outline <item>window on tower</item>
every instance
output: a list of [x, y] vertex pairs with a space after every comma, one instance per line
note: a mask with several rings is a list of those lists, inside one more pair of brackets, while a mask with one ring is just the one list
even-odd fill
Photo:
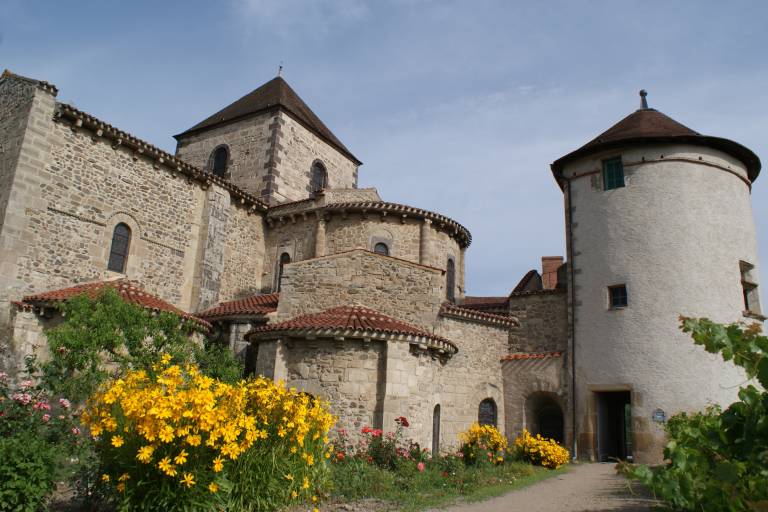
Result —
[[455, 302], [455, 262], [453, 258], [448, 258], [446, 266], [446, 299], [450, 302]]
[[211, 158], [211, 169], [213, 174], [217, 176], [224, 177], [226, 173], [228, 164], [228, 151], [226, 146], [219, 146], [213, 151]]
[[628, 298], [626, 286], [625, 284], [608, 286], [609, 303], [610, 309], [617, 309], [624, 308], [628, 306]]
[[604, 190], [608, 190], [625, 187], [623, 164], [621, 157], [608, 159], [603, 161], [603, 176]]
[[388, 256], [389, 256], [389, 248], [387, 244], [382, 242], [379, 242], [374, 245], [374, 249], [373, 252], [377, 254]]
[[108, 262], [108, 270], [121, 273], [125, 273], [126, 265], [128, 257], [131, 235], [131, 230], [125, 223], [120, 223], [115, 226], [113, 233]]
[[761, 315], [761, 310], [759, 300], [758, 286], [754, 274], [754, 265], [744, 261], [740, 261], [741, 282], [743, 294], [743, 299], [745, 311], [746, 314]]
[[326, 170], [324, 166], [321, 162], [317, 161], [312, 165], [310, 180], [310, 192], [314, 194], [321, 191], [326, 188], [327, 184], [327, 174]]

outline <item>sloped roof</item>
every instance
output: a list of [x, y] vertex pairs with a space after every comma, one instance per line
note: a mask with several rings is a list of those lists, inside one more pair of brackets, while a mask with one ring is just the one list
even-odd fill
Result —
[[250, 115], [282, 107], [313, 132], [358, 164], [362, 164], [342, 143], [298, 95], [282, 77], [278, 76], [271, 80], [180, 134], [174, 136], [178, 139], [183, 138], [185, 135], [207, 129]]
[[455, 305], [447, 302], [442, 304], [440, 312], [441, 316], [457, 318], [487, 324], [494, 325], [507, 328], [520, 325], [518, 319], [507, 314], [502, 314], [495, 312], [489, 312], [478, 309]]
[[597, 152], [628, 144], [661, 142], [690, 144], [715, 148], [731, 155], [743, 162], [747, 168], [750, 181], [754, 181], [759, 174], [761, 164], [757, 155], [744, 146], [728, 139], [703, 135], [660, 112], [651, 108], [642, 108], [630, 114], [601, 134], [578, 149], [560, 158], [551, 165], [552, 171], [556, 178], [560, 176], [565, 165], [574, 160]]
[[279, 293], [256, 295], [221, 303], [216, 306], [201, 312], [197, 313], [197, 316], [209, 321], [223, 318], [262, 315], [276, 311], [279, 300]]
[[83, 294], [90, 298], [96, 298], [105, 288], [113, 288], [125, 300], [150, 310], [172, 313], [184, 319], [189, 320], [207, 330], [212, 326], [206, 321], [189, 314], [158, 297], [145, 291], [139, 283], [126, 279], [110, 280], [80, 284], [71, 287], [25, 296], [20, 303], [31, 305], [41, 305], [62, 302]]
[[436, 343], [454, 352], [458, 351], [455, 345], [446, 339], [407, 323], [363, 306], [352, 306], [346, 305], [328, 309], [321, 312], [298, 316], [282, 322], [255, 327], [248, 335], [247, 339], [262, 333], [287, 332], [299, 334], [320, 334], [324, 331], [345, 331], [351, 334], [361, 335], [365, 333], [371, 333], [391, 335], [402, 335], [415, 338], [421, 338]]

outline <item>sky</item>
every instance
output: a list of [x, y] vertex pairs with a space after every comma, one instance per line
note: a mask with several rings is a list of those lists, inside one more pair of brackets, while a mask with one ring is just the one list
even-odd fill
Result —
[[[274, 77], [282, 61], [286, 80], [364, 165], [360, 169], [360, 187], [375, 186], [384, 199], [440, 212], [465, 225], [474, 236], [466, 261], [468, 295], [506, 295], [528, 269], [540, 267], [540, 256], [565, 254], [562, 195], [551, 174], [548, 164], [596, 136], [639, 106], [638, 90], [647, 88], [649, 105], [701, 133], [733, 139], [753, 150], [767, 163], [768, 121], [768, 1], [564, 1], [530, 2], [479, 0], [330, 0], [86, 1], [0, 0], [0, 67], [57, 85], [60, 99], [173, 153], [176, 145], [173, 137]], [[768, 173], [753, 186], [753, 206], [762, 260], [768, 262]]]

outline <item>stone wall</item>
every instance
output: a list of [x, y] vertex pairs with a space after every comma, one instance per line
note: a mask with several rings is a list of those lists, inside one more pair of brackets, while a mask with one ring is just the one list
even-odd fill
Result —
[[431, 330], [441, 305], [444, 291], [444, 275], [442, 271], [361, 250], [357, 250], [339, 254], [286, 265], [283, 279], [281, 299], [278, 308], [278, 321], [343, 305], [362, 305], [394, 317]]
[[258, 114], [245, 119], [184, 136], [177, 144], [176, 156], [197, 167], [208, 171], [212, 170], [212, 153], [219, 146], [226, 145], [230, 153], [225, 177], [238, 187], [258, 197], [264, 188], [264, 182], [270, 157], [273, 152], [273, 141], [271, 124], [277, 119], [277, 112]]
[[531, 408], [531, 402], [540, 397], [550, 399], [560, 407], [563, 414], [566, 446], [570, 444], [571, 434], [568, 429], [571, 422], [568, 416], [566, 370], [564, 366], [568, 360], [564, 357], [549, 357], [540, 359], [534, 358], [503, 361], [502, 368], [504, 383], [504, 407], [506, 415], [506, 434], [511, 441], [525, 428], [533, 433], [537, 433], [536, 419]]
[[327, 170], [327, 188], [357, 188], [357, 164], [320, 138], [297, 121], [288, 113], [281, 111], [279, 115], [280, 124], [275, 157], [276, 162], [273, 194], [270, 203], [280, 203], [299, 200], [308, 197], [310, 193], [310, 174], [313, 163], [319, 160]]
[[224, 242], [224, 253], [223, 270], [221, 276], [218, 302], [233, 300], [258, 293], [262, 290], [262, 279], [264, 272], [265, 248], [265, 229], [262, 214], [249, 214], [245, 208], [234, 206], [230, 210], [229, 221]]
[[443, 424], [441, 430], [444, 445], [455, 445], [458, 441], [458, 434], [468, 428], [474, 422], [478, 421], [478, 410], [480, 402], [489, 397], [496, 403], [498, 418], [497, 426], [503, 433], [505, 424], [504, 409], [504, 384], [501, 368], [501, 357], [506, 354], [509, 328], [481, 323], [469, 320], [440, 317], [435, 332], [457, 344], [458, 352], [442, 368], [439, 380], [439, 398], [442, 410]]
[[542, 291], [511, 295], [509, 302], [509, 314], [521, 320], [519, 326], [511, 328], [509, 336], [509, 352], [541, 352], [562, 351], [566, 350], [568, 342], [568, 328], [567, 295], [564, 290], [544, 290]]

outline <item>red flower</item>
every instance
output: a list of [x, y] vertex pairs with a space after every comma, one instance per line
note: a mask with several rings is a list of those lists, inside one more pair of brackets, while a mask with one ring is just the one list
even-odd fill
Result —
[[361, 432], [364, 434], [368, 434], [372, 432], [373, 431], [370, 427], [366, 426], [362, 428]]
[[376, 429], [370, 432], [373, 437], [379, 437], [382, 435], [383, 431], [380, 429]]
[[410, 426], [409, 422], [406, 417], [402, 416], [395, 419], [395, 422], [399, 425], [405, 428], [409, 427]]

